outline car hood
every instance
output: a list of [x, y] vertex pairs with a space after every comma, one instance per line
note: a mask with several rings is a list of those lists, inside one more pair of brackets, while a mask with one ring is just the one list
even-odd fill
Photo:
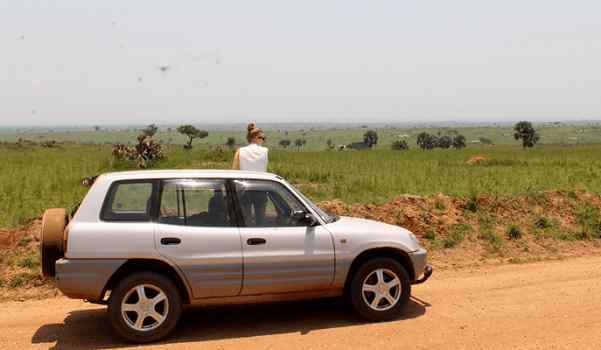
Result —
[[377, 221], [359, 218], [341, 216], [336, 222], [327, 225], [327, 227], [336, 238], [348, 237], [358, 244], [375, 244], [380, 243], [395, 244], [404, 247], [406, 251], [415, 251], [421, 248], [415, 236], [408, 230], [399, 226], [392, 225]]

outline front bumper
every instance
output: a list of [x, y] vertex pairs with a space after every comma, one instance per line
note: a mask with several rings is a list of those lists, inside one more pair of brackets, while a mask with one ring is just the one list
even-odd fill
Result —
[[414, 270], [415, 274], [415, 278], [412, 284], [419, 284], [424, 282], [429, 279], [433, 272], [432, 266], [427, 263], [427, 252], [425, 248], [421, 248], [416, 251], [409, 254]]
[[424, 271], [423, 276], [412, 283], [415, 284], [419, 284], [423, 283], [429, 279], [433, 272], [433, 268], [432, 266], [428, 264], [425, 268]]

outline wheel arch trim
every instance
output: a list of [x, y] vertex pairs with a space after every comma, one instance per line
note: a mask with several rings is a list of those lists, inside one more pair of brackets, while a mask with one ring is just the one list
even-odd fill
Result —
[[107, 291], [113, 289], [120, 280], [131, 273], [138, 271], [152, 271], [163, 275], [172, 280], [180, 292], [182, 299], [185, 304], [190, 304], [192, 300], [192, 294], [188, 282], [183, 274], [178, 267], [165, 260], [156, 258], [134, 258], [125, 260], [121, 266], [112, 274], [105, 284], [101, 296], [103, 297], [106, 295]]
[[344, 280], [344, 291], [347, 292], [353, 276], [360, 266], [371, 259], [378, 258], [391, 258], [400, 263], [401, 265], [407, 272], [411, 281], [415, 280], [416, 277], [412, 261], [409, 254], [401, 248], [389, 246], [373, 246], [362, 251], [349, 260], [348, 269], [346, 272], [346, 276]]

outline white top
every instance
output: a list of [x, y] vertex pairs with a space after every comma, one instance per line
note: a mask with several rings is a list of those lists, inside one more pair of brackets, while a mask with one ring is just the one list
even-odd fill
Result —
[[268, 157], [268, 148], [255, 144], [249, 144], [248, 146], [242, 147], [239, 150], [240, 170], [252, 171], [265, 172], [267, 171]]

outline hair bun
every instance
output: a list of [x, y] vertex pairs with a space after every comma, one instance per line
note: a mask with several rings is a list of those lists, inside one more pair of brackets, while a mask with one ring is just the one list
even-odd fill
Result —
[[248, 132], [250, 132], [256, 128], [256, 124], [254, 123], [249, 123], [247, 127]]

